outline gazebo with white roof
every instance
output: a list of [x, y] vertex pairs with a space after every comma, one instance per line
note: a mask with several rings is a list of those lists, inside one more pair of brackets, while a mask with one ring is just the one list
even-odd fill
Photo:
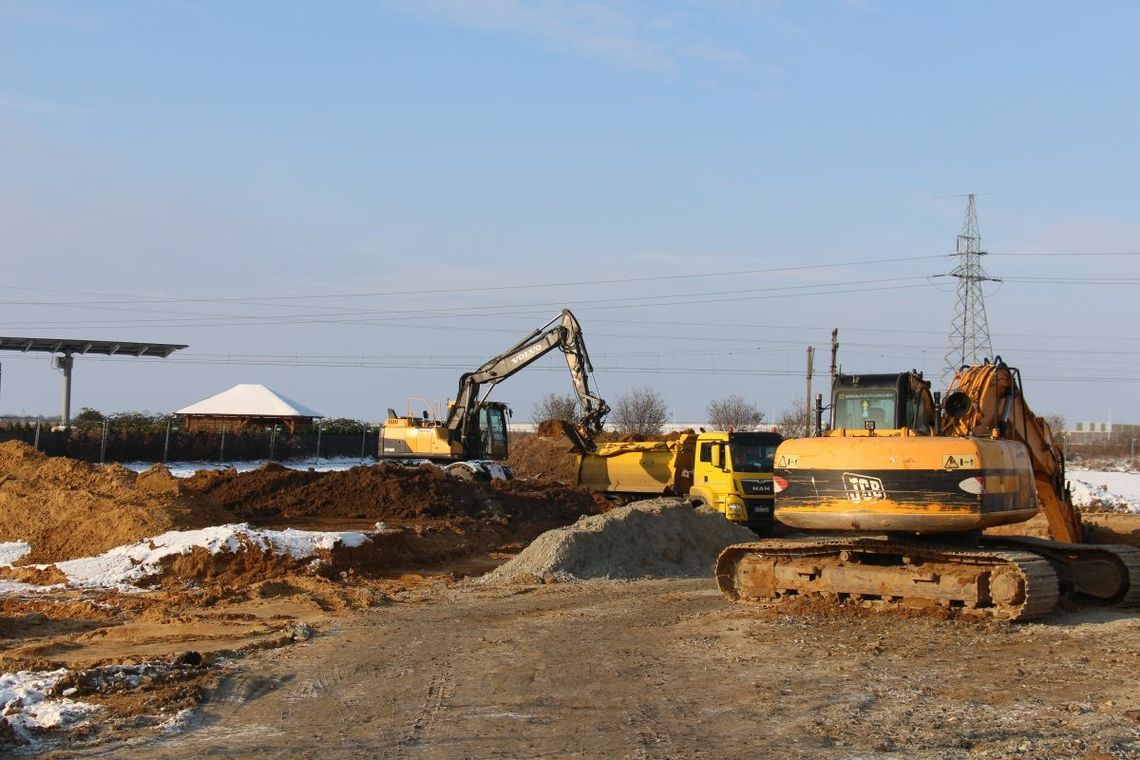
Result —
[[281, 425], [291, 433], [296, 432], [297, 427], [307, 427], [323, 415], [260, 384], [239, 384], [230, 389], [178, 410], [174, 413], [184, 417], [186, 432], [221, 430], [241, 431], [251, 427]]

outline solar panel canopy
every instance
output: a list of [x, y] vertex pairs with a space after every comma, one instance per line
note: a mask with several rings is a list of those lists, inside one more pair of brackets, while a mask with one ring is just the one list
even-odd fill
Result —
[[0, 350], [81, 355], [87, 354], [112, 356], [117, 355], [166, 358], [175, 351], [186, 348], [188, 345], [143, 342], [109, 341], [52, 338], [0, 337]]

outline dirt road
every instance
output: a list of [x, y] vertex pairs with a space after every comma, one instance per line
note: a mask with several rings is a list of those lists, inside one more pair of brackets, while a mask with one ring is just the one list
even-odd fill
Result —
[[843, 612], [798, 614], [731, 605], [705, 580], [535, 586], [508, 589], [441, 585], [422, 590], [420, 599], [345, 616], [326, 633], [296, 646], [260, 652], [223, 668], [194, 729], [171, 737], [105, 745], [67, 756], [143, 758], [220, 757], [662, 757], [1140, 758], [1140, 615], [1134, 612], [1066, 612], [1039, 624], [980, 623]]

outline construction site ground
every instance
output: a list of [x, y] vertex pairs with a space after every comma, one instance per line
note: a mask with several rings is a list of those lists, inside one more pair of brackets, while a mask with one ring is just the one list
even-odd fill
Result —
[[[0, 729], [0, 756], [77, 757], [729, 757], [1140, 758], [1140, 613], [1069, 606], [1041, 621], [1021, 625], [846, 608], [736, 606], [718, 592], [711, 574], [696, 572], [675, 551], [645, 546], [649, 579], [566, 581], [535, 571], [481, 584], [479, 576], [525, 558], [528, 545], [547, 530], [607, 519], [614, 505], [567, 485], [570, 459], [559, 445], [534, 436], [515, 447], [516, 482], [468, 484], [432, 468], [363, 467], [324, 474], [270, 465], [252, 473], [202, 472], [182, 481], [157, 468], [142, 474], [44, 457], [24, 446], [0, 444], [0, 541], [29, 541], [33, 551], [6, 574], [46, 590], [0, 595], [0, 672], [66, 672], [53, 691], [97, 707], [97, 713], [64, 729], [28, 733]], [[191, 552], [168, 563], [139, 591], [63, 587], [56, 562], [95, 555], [166, 531], [199, 529], [227, 522], [278, 530], [363, 531], [368, 544], [325, 552], [317, 564], [250, 549], [237, 554]], [[1086, 514], [1112, 540], [1140, 544], [1140, 514]], [[667, 505], [644, 510], [648, 520], [677, 512]]]

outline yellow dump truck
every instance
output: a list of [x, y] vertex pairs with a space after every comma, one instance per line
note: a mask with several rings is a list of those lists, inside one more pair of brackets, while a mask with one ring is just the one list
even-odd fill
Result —
[[773, 464], [776, 448], [783, 439], [779, 434], [766, 432], [688, 432], [673, 440], [598, 443], [595, 449], [578, 455], [576, 485], [618, 496], [645, 497], [665, 495], [681, 496], [716, 509], [732, 521], [745, 524], [761, 535], [771, 535], [773, 524]]

